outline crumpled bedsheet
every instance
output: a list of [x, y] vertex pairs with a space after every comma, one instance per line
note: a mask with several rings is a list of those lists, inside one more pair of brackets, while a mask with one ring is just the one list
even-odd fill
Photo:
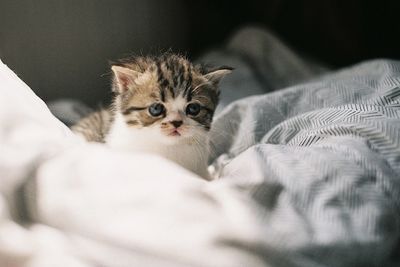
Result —
[[84, 143], [50, 113], [45, 104], [10, 70], [0, 62], [0, 267], [109, 266], [208, 266], [212, 267], [259, 266], [352, 266], [399, 266], [400, 132], [400, 61], [378, 60], [364, 63], [310, 82], [268, 94], [249, 97], [229, 104], [217, 117], [212, 129], [212, 155], [210, 159], [220, 178], [212, 182], [204, 181], [173, 163], [155, 156], [114, 151], [103, 145]]

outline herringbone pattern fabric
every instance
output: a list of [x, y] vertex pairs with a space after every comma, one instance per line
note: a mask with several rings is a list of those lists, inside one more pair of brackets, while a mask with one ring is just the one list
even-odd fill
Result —
[[300, 266], [400, 266], [396, 255], [399, 250], [400, 214], [400, 62], [378, 60], [365, 63], [322, 78], [311, 83], [297, 86], [269, 94], [251, 97], [231, 104], [216, 120], [213, 134], [214, 162], [221, 172], [222, 180], [249, 192], [250, 196], [257, 201], [260, 215], [265, 222], [265, 245], [279, 248], [301, 262]]

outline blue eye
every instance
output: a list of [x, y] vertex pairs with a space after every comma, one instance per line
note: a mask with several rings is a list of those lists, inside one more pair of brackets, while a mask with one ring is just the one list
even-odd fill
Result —
[[164, 113], [165, 109], [164, 105], [160, 103], [153, 103], [148, 109], [150, 114], [154, 117], [157, 117]]
[[186, 110], [186, 114], [189, 115], [194, 116], [198, 115], [201, 109], [201, 106], [197, 103], [191, 103], [187, 105]]

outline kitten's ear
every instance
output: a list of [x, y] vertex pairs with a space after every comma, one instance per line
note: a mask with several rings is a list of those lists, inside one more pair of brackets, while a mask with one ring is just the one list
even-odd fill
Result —
[[114, 74], [117, 88], [114, 88], [115, 91], [116, 89], [118, 93], [122, 93], [127, 91], [135, 85], [135, 81], [139, 76], [141, 73], [132, 69], [116, 65], [113, 65], [111, 68]]
[[222, 78], [226, 75], [231, 73], [233, 70], [233, 68], [232, 67], [222, 66], [209, 72], [204, 75], [204, 77], [210, 81], [215, 84], [218, 84]]

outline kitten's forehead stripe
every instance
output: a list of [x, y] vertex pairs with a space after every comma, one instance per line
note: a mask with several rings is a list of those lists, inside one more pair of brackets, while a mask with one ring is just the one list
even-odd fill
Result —
[[192, 97], [191, 96], [191, 90], [193, 77], [192, 76], [192, 70], [190, 65], [188, 65], [187, 68], [187, 78], [185, 79], [186, 81], [186, 85], [184, 89], [183, 95], [187, 97], [187, 101], [191, 101]]
[[[163, 79], [163, 76], [161, 68], [161, 64], [160, 60], [157, 60], [156, 64], [157, 74], [157, 79], [159, 84], [161, 84]], [[162, 87], [160, 87], [160, 91], [161, 101], [164, 102], [165, 102], [165, 97], [164, 88]]]
[[160, 94], [162, 103], [163, 102], [165, 102], [165, 94], [163, 88], [160, 88]]
[[174, 87], [168, 87], [170, 91], [172, 98], [175, 98], [175, 92], [173, 88]]
[[181, 75], [183, 67], [181, 64], [174, 64], [173, 67], [173, 80], [174, 88], [176, 88], [180, 86], [182, 79], [181, 80]]

